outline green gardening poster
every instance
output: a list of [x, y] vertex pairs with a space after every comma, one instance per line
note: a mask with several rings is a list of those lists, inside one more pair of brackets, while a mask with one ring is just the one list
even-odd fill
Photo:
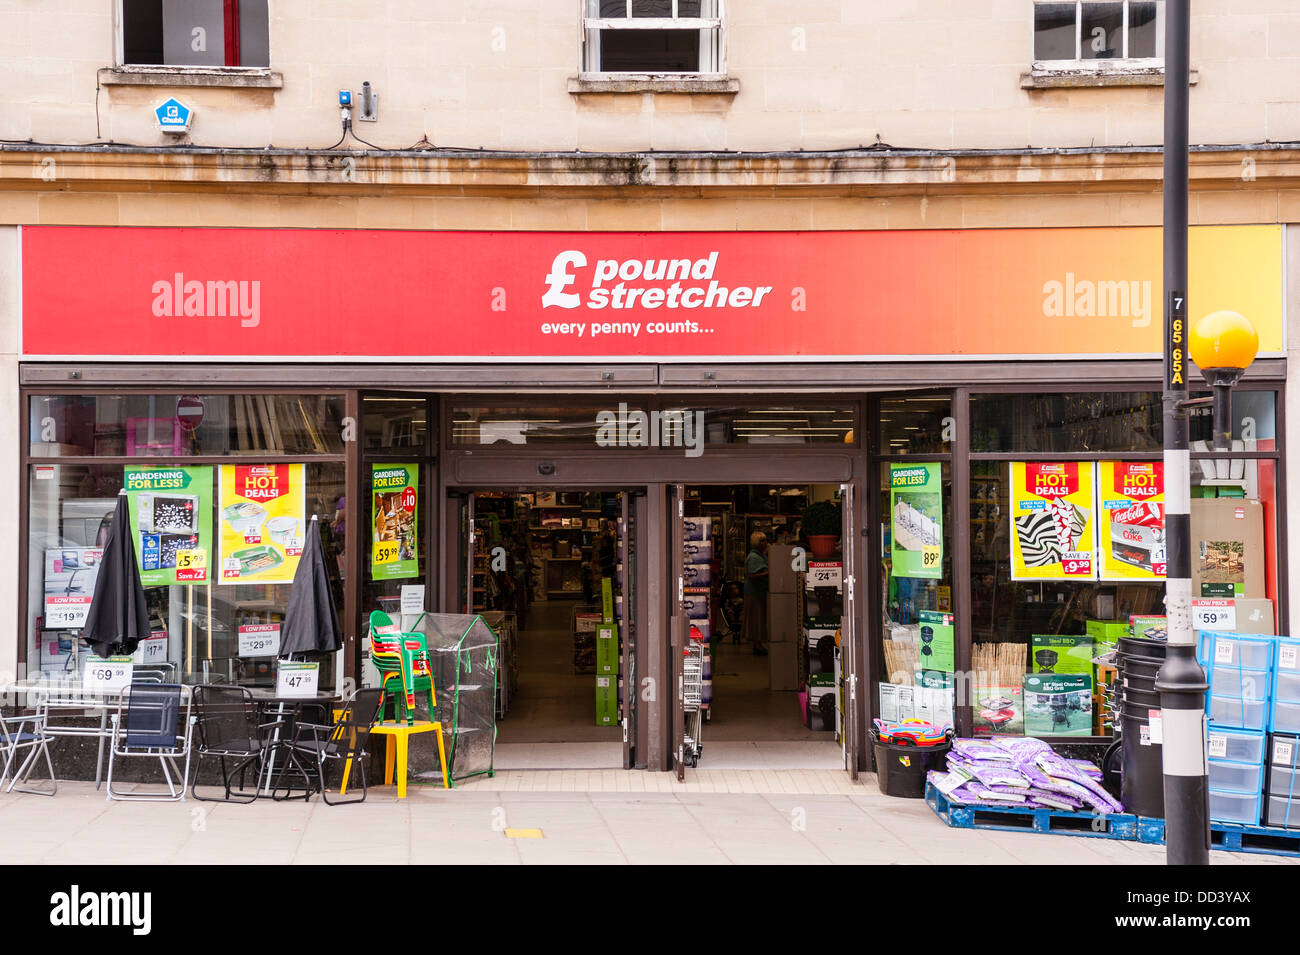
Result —
[[890, 466], [891, 508], [892, 576], [908, 578], [940, 578], [942, 574], [942, 466], [938, 463], [923, 464], [896, 464]]
[[208, 466], [186, 467], [125, 466], [124, 482], [134, 534], [134, 541], [143, 586], [203, 584], [208, 582], [213, 550], [212, 519], [213, 467]]
[[417, 527], [418, 464], [383, 464], [372, 466], [372, 580], [387, 580], [418, 577]]

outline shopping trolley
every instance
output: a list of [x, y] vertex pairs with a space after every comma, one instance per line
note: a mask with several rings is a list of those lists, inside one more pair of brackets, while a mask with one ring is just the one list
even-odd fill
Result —
[[692, 767], [697, 766], [702, 752], [702, 727], [703, 721], [702, 690], [704, 667], [704, 651], [706, 643], [699, 629], [691, 625], [684, 652], [682, 675], [682, 695], [685, 718], [685, 731], [682, 750], [685, 763]]

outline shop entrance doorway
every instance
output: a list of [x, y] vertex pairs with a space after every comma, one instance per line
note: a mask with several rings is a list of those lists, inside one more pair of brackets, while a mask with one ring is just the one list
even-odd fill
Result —
[[632, 768], [636, 763], [636, 695], [625, 690], [636, 682], [638, 503], [645, 494], [625, 489], [479, 489], [458, 494], [460, 541], [457, 598], [460, 610], [480, 614], [499, 635], [496, 768], [501, 769], [585, 769]]
[[722, 768], [846, 768], [856, 778], [856, 760], [848, 758], [856, 743], [855, 560], [856, 521], [852, 483], [838, 484], [723, 485], [673, 485], [670, 549], [678, 608], [671, 621], [676, 692], [673, 733], [678, 778], [691, 766]]

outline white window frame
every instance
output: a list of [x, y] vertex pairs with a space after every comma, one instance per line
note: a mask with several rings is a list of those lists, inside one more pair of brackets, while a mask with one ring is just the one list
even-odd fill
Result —
[[[117, 70], [130, 70], [154, 73], [177, 73], [210, 74], [214, 73], [235, 74], [264, 75], [270, 73], [270, 67], [246, 66], [168, 64], [125, 64], [124, 29], [125, 18], [123, 0], [113, 0], [114, 65]], [[268, 11], [268, 34], [270, 33], [270, 17]], [[268, 50], [270, 49], [270, 39], [268, 35]]]
[[[1082, 23], [1084, 6], [1092, 3], [1114, 2], [1118, 0], [1075, 0], [1075, 57], [1071, 59], [1041, 60], [1034, 58], [1032, 62], [1032, 70], [1044, 72], [1080, 71], [1113, 72], [1164, 70], [1164, 19], [1166, 12], [1164, 2], [1158, 2], [1156, 28], [1157, 55], [1153, 57], [1128, 57], [1130, 0], [1123, 0], [1122, 56], [1118, 58], [1086, 59], [1082, 58]], [[1036, 17], [1030, 16], [1031, 59], [1037, 34]], [[1034, 0], [1034, 7], [1055, 2], [1062, 0]]]
[[[726, 0], [715, 0], [718, 12], [716, 17], [678, 17], [679, 0], [672, 0], [673, 16], [666, 18], [632, 17], [632, 0], [625, 0], [626, 16], [617, 18], [587, 17], [588, 0], [579, 0], [580, 25], [579, 76], [581, 80], [659, 80], [680, 81], [725, 79], [727, 71], [725, 25], [726, 13]], [[682, 30], [696, 30], [701, 32], [701, 59], [705, 56], [707, 43], [711, 40], [714, 46], [712, 58], [717, 67], [712, 71], [676, 72], [603, 72], [598, 69], [600, 61], [600, 32], [607, 29]]]

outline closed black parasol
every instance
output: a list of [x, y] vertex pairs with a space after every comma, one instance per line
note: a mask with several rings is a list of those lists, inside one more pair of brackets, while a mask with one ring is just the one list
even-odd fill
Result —
[[303, 552], [293, 580], [281, 633], [280, 656], [284, 658], [308, 654], [333, 653], [343, 645], [334, 598], [329, 579], [317, 516], [313, 516], [307, 535]]
[[97, 576], [92, 601], [81, 636], [83, 642], [101, 657], [132, 654], [141, 639], [150, 635], [152, 628], [136, 557], [127, 499], [124, 492], [119, 494]]

